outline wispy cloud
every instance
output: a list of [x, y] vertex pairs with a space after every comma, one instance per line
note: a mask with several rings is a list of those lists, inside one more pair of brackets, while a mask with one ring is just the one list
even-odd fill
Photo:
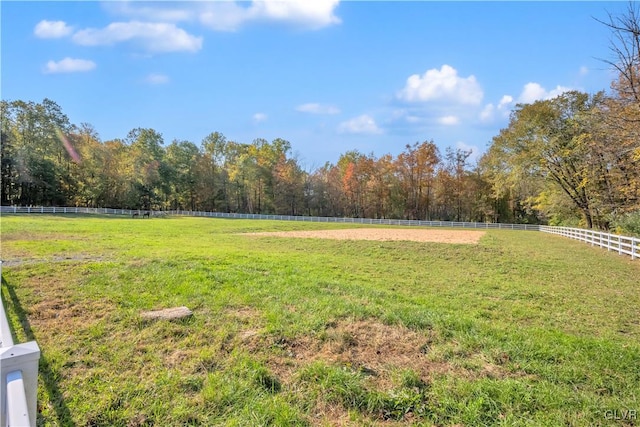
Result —
[[513, 97], [509, 95], [504, 95], [498, 103], [497, 105], [490, 103], [485, 106], [479, 115], [480, 120], [485, 123], [490, 122], [497, 118], [501, 118], [502, 119], [508, 117], [511, 109], [513, 105], [514, 101]]
[[448, 65], [444, 65], [439, 69], [432, 69], [428, 70], [422, 75], [416, 74], [412, 75], [408, 78], [405, 86], [397, 95], [399, 99], [410, 102], [447, 101], [459, 104], [466, 104], [477, 105], [482, 101], [483, 95], [483, 90], [473, 75], [465, 78], [458, 75], [458, 71], [454, 68]]
[[148, 84], [157, 85], [165, 84], [169, 82], [169, 77], [163, 74], [153, 73], [147, 76], [145, 80]]
[[325, 105], [317, 103], [306, 103], [296, 107], [296, 111], [314, 114], [331, 115], [340, 114], [340, 109], [332, 105]]
[[48, 61], [44, 69], [44, 73], [48, 74], [59, 73], [64, 73], [85, 72], [90, 71], [96, 68], [96, 65], [93, 61], [81, 59], [75, 59], [67, 57], [59, 61], [54, 61], [52, 60]]
[[198, 22], [215, 31], [235, 31], [252, 22], [276, 22], [292, 25], [306, 29], [315, 30], [341, 23], [340, 18], [335, 15], [335, 10], [339, 4], [340, 0], [287, 1], [275, 0], [256, 0], [249, 2], [222, 1], [185, 3], [163, 2], [156, 3], [151, 6], [142, 2], [110, 2], [107, 7], [114, 13], [137, 19], [149, 21], [178, 22], [185, 21]]
[[63, 21], [54, 21], [42, 20], [36, 25], [34, 29], [34, 33], [36, 37], [43, 38], [60, 38], [68, 36], [73, 32], [73, 28], [69, 26]]
[[381, 134], [382, 130], [378, 126], [373, 118], [368, 115], [364, 114], [349, 120], [341, 123], [338, 127], [338, 133], [359, 134], [367, 134], [371, 135], [376, 134]]
[[192, 21], [196, 19], [198, 10], [201, 9], [199, 2], [190, 3], [172, 2], [152, 2], [128, 1], [118, 1], [104, 2], [103, 7], [112, 14], [123, 16], [139, 20], [161, 22], [175, 22]]
[[530, 82], [525, 85], [519, 97], [518, 98], [518, 102], [523, 103], [532, 103], [539, 100], [544, 100], [551, 99], [565, 92], [572, 90], [571, 88], [563, 86], [558, 85], [553, 89], [548, 91], [543, 87], [539, 84], [534, 82]]
[[74, 43], [84, 46], [109, 46], [127, 42], [139, 47], [148, 53], [189, 52], [199, 52], [203, 45], [203, 37], [191, 34], [175, 24], [182, 22], [196, 23], [216, 31], [234, 31], [253, 22], [271, 22], [296, 26], [305, 29], [314, 30], [341, 23], [340, 18], [335, 15], [335, 11], [341, 0], [286, 1], [274, 0], [254, 0], [250, 2], [221, 1], [207, 2], [160, 2], [156, 3], [127, 1], [106, 2], [104, 7], [112, 13], [127, 17], [128, 21], [114, 22], [102, 28], [84, 28], [74, 32], [74, 28], [63, 21], [54, 21], [42, 20], [34, 27], [34, 34], [40, 38], [60, 38], [70, 36]]
[[456, 116], [452, 115], [447, 115], [449, 116], [440, 117], [438, 120], [439, 123], [446, 126], [451, 126], [458, 125], [460, 122], [460, 118]]
[[268, 118], [267, 114], [259, 112], [257, 113], [255, 113], [252, 117], [253, 122], [256, 123], [260, 123], [266, 121]]
[[101, 29], [90, 28], [78, 31], [72, 36], [72, 40], [79, 45], [90, 46], [112, 45], [123, 42], [131, 41], [138, 44], [146, 50], [154, 53], [183, 51], [192, 52], [198, 51], [202, 48], [203, 38], [194, 36], [172, 23], [154, 23], [135, 21], [129, 22], [115, 22]]

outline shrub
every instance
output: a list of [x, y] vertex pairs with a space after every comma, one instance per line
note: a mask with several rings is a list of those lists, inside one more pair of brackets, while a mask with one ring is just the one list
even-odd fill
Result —
[[614, 217], [612, 221], [612, 228], [616, 233], [630, 235], [640, 236], [640, 210], [628, 213]]

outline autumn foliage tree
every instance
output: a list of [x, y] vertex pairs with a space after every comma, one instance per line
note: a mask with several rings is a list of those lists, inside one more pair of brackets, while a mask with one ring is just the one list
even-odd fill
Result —
[[404, 215], [410, 219], [431, 219], [432, 215], [436, 171], [440, 161], [439, 150], [433, 141], [426, 141], [406, 146], [404, 151], [397, 157], [396, 166], [401, 194], [404, 201]]
[[490, 142], [488, 149], [475, 165], [470, 164], [472, 152], [448, 147], [442, 152], [432, 139], [407, 145], [396, 156], [387, 153], [379, 157], [354, 150], [346, 151], [335, 164], [328, 162], [314, 170], [305, 170], [292, 152], [292, 143], [280, 137], [270, 141], [258, 137], [250, 143], [229, 140], [220, 132], [211, 132], [199, 143], [177, 139], [168, 144], [155, 129], [135, 128], [122, 138], [104, 141], [90, 124], [73, 125], [55, 101], [1, 101], [1, 201], [3, 205], [67, 205], [139, 209], [176, 209], [269, 214], [466, 221], [545, 223], [631, 230], [626, 224], [636, 223], [640, 235], [640, 25], [637, 5], [631, 2], [626, 14], [602, 22], [611, 29], [613, 59], [607, 61], [618, 72], [610, 93], [565, 92], [557, 97], [519, 105], [512, 111], [509, 123]]

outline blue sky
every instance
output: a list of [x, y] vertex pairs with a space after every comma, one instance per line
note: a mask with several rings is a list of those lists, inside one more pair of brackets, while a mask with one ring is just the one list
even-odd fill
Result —
[[302, 165], [309, 169], [336, 162], [341, 154], [353, 149], [379, 157], [388, 153], [396, 156], [408, 144], [432, 139], [444, 152], [445, 147], [472, 149], [474, 159], [483, 153], [494, 135], [507, 125], [509, 112], [519, 102], [532, 102], [572, 89], [591, 92], [608, 89], [614, 75], [601, 58], [610, 59], [610, 31], [593, 18], [607, 20], [607, 13], [625, 13], [626, 2], [383, 2], [320, 0], [299, 1], [207, 2], [61, 2], [1, 1], [1, 93], [4, 100], [42, 101], [46, 97], [58, 103], [74, 124], [91, 123], [103, 141], [125, 137], [133, 127], [153, 128], [162, 134], [166, 145], [175, 139], [200, 143], [210, 132], [221, 131], [228, 139], [248, 143], [257, 138], [289, 140]]

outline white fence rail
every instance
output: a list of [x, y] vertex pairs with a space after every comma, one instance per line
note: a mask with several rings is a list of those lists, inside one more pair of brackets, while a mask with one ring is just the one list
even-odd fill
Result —
[[606, 248], [610, 251], [616, 251], [621, 254], [629, 255], [633, 259], [640, 258], [640, 239], [584, 229], [521, 224], [439, 221], [383, 219], [300, 216], [249, 214], [176, 210], [166, 211], [153, 211], [101, 208], [65, 207], [29, 207], [1, 206], [0, 213], [12, 213], [73, 214], [99, 214], [136, 216], [143, 217], [145, 212], [149, 212], [150, 216], [167, 215], [177, 215], [201, 217], [236, 219], [257, 219], [313, 222], [411, 226], [462, 228], [522, 230], [539, 231], [555, 234], [583, 241], [592, 245]]
[[[38, 362], [40, 357], [40, 349], [35, 341], [16, 345], [14, 344], [4, 306], [0, 297], [0, 426], [36, 426]], [[554, 234], [578, 240], [629, 256], [633, 259], [640, 258], [640, 238], [624, 236], [584, 229], [518, 224], [436, 221], [321, 217], [224, 213], [218, 212], [178, 211], [150, 211], [151, 216], [162, 215], [178, 215], [204, 217], [238, 219], [254, 219], [363, 224], [469, 228], [486, 229], [532, 230]], [[25, 207], [1, 206], [0, 213], [83, 214], [134, 215], [143, 216], [146, 211], [102, 208], [63, 207]], [[0, 259], [0, 278], [2, 274], [2, 263]]]
[[592, 245], [605, 248], [609, 251], [614, 251], [620, 254], [630, 255], [632, 259], [640, 258], [640, 238], [619, 235], [595, 231], [594, 230], [562, 227], [540, 226], [540, 231], [553, 234], [559, 235], [584, 242]]
[[131, 215], [135, 213], [142, 214], [145, 210], [133, 210], [121, 209], [99, 208], [73, 207], [29, 207], [7, 206], [0, 206], [0, 213], [6, 214], [9, 213], [26, 213], [35, 214], [39, 213], [44, 214], [101, 214], [124, 215]]
[[[38, 362], [40, 357], [40, 349], [35, 341], [15, 345], [4, 308], [4, 304], [0, 297], [0, 425], [9, 427], [18, 426], [36, 426], [37, 396]], [[0, 279], [2, 276], [2, 261], [0, 261]]]
[[243, 219], [255, 219], [278, 220], [310, 222], [343, 223], [382, 225], [415, 226], [438, 227], [465, 228], [488, 229], [529, 230], [538, 231], [539, 225], [519, 224], [491, 223], [469, 222], [441, 221], [411, 220], [358, 218], [340, 217], [291, 216], [287, 215], [238, 214], [234, 213], [210, 212], [176, 210], [174, 211], [167, 211], [165, 214], [204, 217]]
[[493, 223], [442, 221], [406, 220], [388, 219], [350, 218], [303, 216], [275, 215], [249, 214], [177, 210], [165, 211], [154, 211], [119, 209], [103, 208], [65, 207], [31, 207], [1, 206], [0, 213], [6, 214], [26, 213], [37, 214], [97, 214], [138, 216], [142, 217], [146, 211], [152, 216], [165, 215], [176, 215], [202, 217], [236, 219], [253, 219], [337, 223], [344, 223], [382, 225], [419, 226], [462, 228], [519, 230], [538, 231], [539, 225], [519, 224]]

